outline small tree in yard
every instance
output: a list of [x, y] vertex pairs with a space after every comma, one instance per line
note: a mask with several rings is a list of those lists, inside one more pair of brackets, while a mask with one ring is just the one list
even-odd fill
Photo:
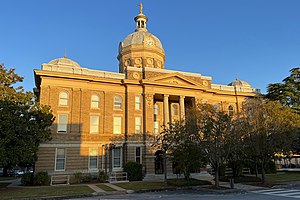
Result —
[[240, 119], [243, 123], [244, 130], [244, 136], [243, 140], [245, 148], [245, 153], [248, 159], [252, 159], [256, 163], [261, 164], [262, 178], [262, 182], [265, 183], [265, 169], [268, 162], [274, 157], [275, 153], [280, 152], [284, 153], [288, 152], [292, 149], [292, 145], [293, 141], [297, 138], [297, 133], [299, 133], [300, 123], [300, 116], [294, 113], [291, 108], [282, 106], [277, 102], [264, 102], [259, 99], [253, 99], [247, 101], [244, 105], [242, 114]]
[[169, 124], [169, 128], [165, 127], [163, 132], [159, 136], [156, 145], [161, 147], [163, 140], [167, 147], [167, 152], [170, 156], [172, 161], [177, 164], [177, 169], [184, 174], [186, 180], [190, 182], [190, 173], [196, 169], [200, 169], [205, 163], [205, 159], [203, 149], [200, 144], [199, 137], [196, 120], [191, 114], [190, 116], [186, 116], [186, 120], [183, 122], [177, 122]]

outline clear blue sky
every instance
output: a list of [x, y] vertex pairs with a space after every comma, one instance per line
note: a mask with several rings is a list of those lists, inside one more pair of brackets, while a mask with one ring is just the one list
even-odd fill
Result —
[[0, 63], [4, 63], [6, 67], [16, 68], [18, 74], [25, 77], [23, 85], [26, 90], [32, 90], [34, 84], [33, 69], [40, 69], [42, 64], [59, 57], [63, 57], [66, 48], [67, 57], [76, 61], [83, 67], [108, 71], [118, 72], [117, 50], [119, 42], [135, 29], [134, 17], [139, 13], [137, 4], [143, 2], [144, 12], [149, 18], [147, 29], [161, 40], [166, 54], [165, 69], [194, 72], [213, 77], [213, 83], [228, 84], [238, 75], [239, 79], [247, 81], [254, 87], [266, 92], [266, 86], [270, 83], [280, 82], [288, 75], [291, 68], [300, 66], [300, 0], [162, 0], [114, 0], [108, 1], [102, 0], [0, 0], [0, 23], [1, 27], [0, 40]]

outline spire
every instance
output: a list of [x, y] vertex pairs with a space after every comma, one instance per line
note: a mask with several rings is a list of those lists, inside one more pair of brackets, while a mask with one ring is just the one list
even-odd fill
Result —
[[146, 23], [148, 20], [148, 18], [142, 13], [143, 11], [143, 6], [141, 2], [139, 5], [139, 10], [140, 12], [134, 19], [136, 23], [136, 30], [134, 31], [147, 31], [146, 27]]

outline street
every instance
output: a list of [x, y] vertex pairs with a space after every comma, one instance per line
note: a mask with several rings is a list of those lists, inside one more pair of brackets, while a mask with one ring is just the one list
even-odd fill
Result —
[[134, 199], [139, 200], [157, 199], [184, 200], [188, 199], [191, 200], [205, 199], [234, 200], [241, 200], [239, 199], [248, 200], [284, 200], [293, 199], [297, 198], [300, 199], [300, 190], [275, 189], [268, 190], [256, 191], [244, 193], [236, 193], [218, 194], [206, 193], [202, 191], [185, 190], [175, 191], [152, 192], [142, 193], [124, 194], [120, 195], [100, 196], [71, 199], [74, 200], [82, 199], [89, 200], [130, 200]]

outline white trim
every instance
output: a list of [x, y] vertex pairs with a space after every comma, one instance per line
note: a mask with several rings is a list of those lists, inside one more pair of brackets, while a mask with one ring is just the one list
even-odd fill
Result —
[[[117, 171], [122, 169], [123, 168], [122, 165], [122, 155], [123, 151], [122, 147], [117, 147], [113, 149], [112, 152], [112, 163], [113, 167], [112, 165], [113, 171]], [[120, 148], [120, 167], [115, 167], [114, 164], [114, 150], [118, 148], [119, 150]]]

